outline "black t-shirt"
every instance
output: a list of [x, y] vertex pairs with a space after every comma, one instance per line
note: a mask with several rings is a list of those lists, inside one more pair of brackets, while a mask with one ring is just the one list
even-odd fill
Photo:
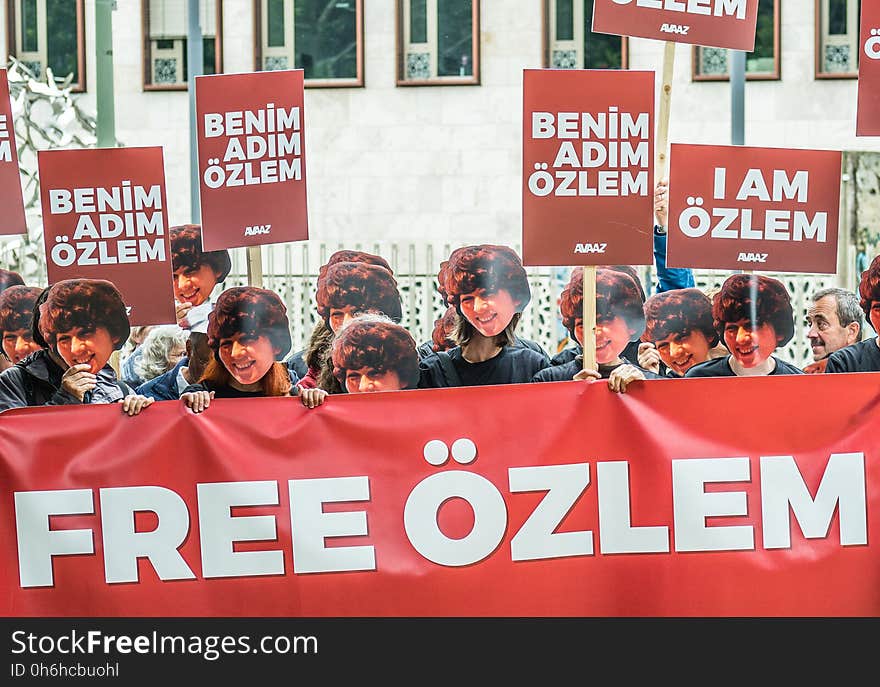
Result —
[[[583, 353], [581, 345], [576, 345], [564, 349], [551, 358], [551, 365], [562, 365], [570, 362]], [[627, 344], [621, 354], [621, 358], [631, 360], [638, 360], [638, 353], [639, 341], [635, 341]]]
[[877, 344], [877, 338], [873, 338], [848, 346], [833, 353], [829, 356], [826, 368], [826, 373], [862, 372], [873, 372], [880, 371], [880, 348]]
[[215, 398], [257, 398], [266, 396], [262, 390], [249, 392], [239, 390], [229, 385], [216, 386], [209, 382], [205, 381], [187, 386], [182, 393], [192, 393], [200, 391], [213, 391], [215, 394]]
[[475, 386], [503, 384], [525, 383], [531, 381], [534, 374], [548, 365], [547, 357], [528, 348], [516, 346], [504, 346], [498, 354], [488, 360], [477, 363], [471, 363], [463, 359], [460, 347], [455, 347], [444, 353], [459, 380], [452, 378], [444, 369], [443, 352], [434, 354], [423, 359], [420, 364], [420, 379], [419, 388], [440, 388], [456, 386]]
[[[717, 358], [693, 366], [686, 372], [685, 377], [734, 377], [738, 376], [730, 366], [729, 361], [730, 356]], [[776, 363], [775, 369], [769, 375], [778, 375], [803, 374], [802, 370], [788, 363], [781, 360], [775, 356], [772, 356]]]
[[[532, 382], [571, 381], [576, 374], [583, 369], [583, 363], [581, 355], [565, 364], [552, 366], [542, 369], [532, 377]], [[652, 372], [630, 362], [626, 358], [621, 357], [622, 362], [611, 365], [599, 365], [597, 370], [600, 374], [602, 379], [608, 379], [613, 371], [619, 367], [626, 364], [632, 365], [642, 371], [645, 375], [646, 379], [661, 379], [662, 377]]]

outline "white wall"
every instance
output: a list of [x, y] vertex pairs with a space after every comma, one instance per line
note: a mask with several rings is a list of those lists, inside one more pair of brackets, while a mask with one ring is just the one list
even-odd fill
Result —
[[[395, 21], [393, 0], [368, 0], [365, 4], [365, 88], [306, 89], [306, 140], [311, 236], [327, 242], [444, 240], [453, 244], [481, 242], [518, 243], [520, 230], [521, 69], [541, 66], [541, 4], [539, 0], [483, 0], [481, 18], [481, 86], [395, 87]], [[813, 78], [814, 0], [786, 0], [781, 18], [781, 81], [746, 83], [746, 144], [880, 151], [880, 139], [855, 137], [856, 80], [817, 81]], [[142, 91], [141, 0], [119, 0], [113, 26], [117, 137], [128, 146], [159, 145], [164, 146], [170, 221], [174, 224], [189, 221], [188, 93]], [[730, 142], [729, 83], [691, 82], [691, 46], [677, 45], [670, 137], [672, 141], [723, 144]], [[253, 69], [253, 0], [223, 0], [223, 60], [226, 73]], [[633, 38], [630, 43], [632, 69], [661, 69], [663, 43]], [[88, 91], [83, 97], [93, 108], [95, 87], [94, 0], [86, 0], [86, 59]], [[5, 16], [2, 12], [0, 45], [6, 40]]]

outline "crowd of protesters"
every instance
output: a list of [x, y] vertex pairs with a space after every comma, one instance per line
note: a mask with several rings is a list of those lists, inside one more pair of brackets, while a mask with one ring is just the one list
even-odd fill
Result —
[[[458, 248], [439, 266], [437, 289], [448, 309], [436, 322], [431, 340], [418, 343], [400, 323], [404, 309], [391, 265], [383, 257], [349, 249], [335, 252], [319, 272], [315, 300], [318, 321], [303, 351], [291, 352], [290, 324], [284, 303], [274, 291], [247, 286], [215, 293], [232, 266], [227, 250], [203, 252], [199, 225], [186, 225], [169, 230], [177, 325], [130, 328], [122, 295], [111, 282], [92, 279], [69, 279], [45, 288], [27, 287], [17, 274], [0, 269], [0, 329], [3, 371], [0, 375], [0, 411], [28, 406], [119, 402], [124, 413], [134, 416], [156, 401], [180, 400], [196, 414], [206, 410], [214, 398], [296, 396], [308, 409], [321, 405], [334, 394], [519, 383], [605, 380], [612, 390], [624, 393], [631, 382], [654, 379], [880, 371], [880, 337], [863, 338], [865, 319], [880, 332], [880, 255], [862, 273], [858, 295], [837, 287], [816, 292], [804, 322], [814, 359], [803, 371], [774, 354], [795, 336], [796, 325], [790, 297], [782, 282], [764, 275], [732, 274], [711, 297], [694, 287], [692, 272], [665, 268], [665, 186], [660, 183], [655, 197], [658, 223], [654, 232], [659, 278], [655, 294], [647, 298], [635, 268], [623, 264], [598, 267], [595, 279], [596, 317], [592, 333], [583, 321], [584, 269], [574, 268], [559, 300], [559, 315], [573, 345], [550, 356], [536, 343], [516, 336], [517, 325], [532, 296], [521, 258], [509, 247], [483, 244]], [[593, 337], [595, 368], [584, 368], [584, 337]], [[111, 355], [123, 349], [119, 367], [110, 365]]]

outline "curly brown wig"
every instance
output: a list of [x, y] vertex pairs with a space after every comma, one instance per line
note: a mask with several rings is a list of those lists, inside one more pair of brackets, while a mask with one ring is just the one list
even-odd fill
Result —
[[393, 274], [393, 271], [389, 264], [383, 257], [356, 250], [345, 249], [334, 252], [323, 266], [319, 269], [318, 280], [323, 278], [330, 266], [343, 262], [347, 262], [371, 264], [385, 269]]
[[872, 302], [880, 300], [880, 255], [877, 255], [872, 261], [869, 267], [862, 274], [859, 286], [860, 305], [869, 321]]
[[377, 312], [383, 314], [398, 323], [402, 317], [402, 304], [396, 281], [390, 271], [382, 267], [366, 263], [340, 262], [329, 266], [323, 278], [319, 280], [316, 299], [318, 313], [329, 326], [330, 310], [336, 308], [344, 308], [350, 306], [361, 312]]
[[449, 306], [442, 317], [435, 320], [434, 327], [432, 334], [433, 350], [436, 352], [448, 350], [456, 345], [452, 337], [456, 325], [457, 317], [457, 312], [455, 306]]
[[209, 266], [217, 277], [217, 282], [221, 282], [226, 279], [231, 269], [231, 259], [227, 249], [206, 252], [202, 251], [202, 240], [201, 225], [194, 224], [169, 227], [169, 236], [172, 261], [172, 270], [176, 271], [181, 268], [196, 270], [204, 264]]
[[758, 328], [764, 324], [770, 324], [776, 333], [779, 346], [783, 346], [791, 340], [794, 334], [794, 319], [790, 296], [782, 283], [775, 279], [761, 275], [737, 274], [727, 278], [713, 300], [712, 312], [714, 326], [719, 337], [723, 339], [725, 324], [748, 321]]
[[452, 252], [448, 261], [442, 262], [438, 277], [438, 289], [446, 305], [460, 308], [460, 296], [478, 291], [493, 293], [505, 289], [517, 303], [517, 312], [522, 313], [530, 300], [531, 294], [527, 276], [520, 257], [510, 248], [506, 246], [484, 244], [459, 248]]
[[69, 331], [75, 328], [92, 329], [102, 326], [108, 330], [116, 350], [121, 349], [130, 334], [130, 325], [125, 304], [120, 293], [112, 283], [106, 280], [86, 279], [71, 279], [58, 282], [49, 288], [45, 301], [40, 307], [38, 326], [43, 340], [50, 346], [55, 347], [57, 334]]
[[8, 288], [14, 286], [24, 286], [25, 284], [21, 276], [16, 272], [4, 269], [0, 269], [0, 292], [2, 292]]
[[219, 351], [221, 340], [235, 337], [238, 334], [267, 337], [278, 351], [276, 358], [280, 360], [290, 349], [292, 344], [285, 304], [274, 291], [250, 286], [229, 288], [221, 294], [209, 316], [207, 330], [208, 344], [214, 351], [215, 357], [219, 362]]
[[0, 295], [0, 333], [31, 329], [34, 309], [36, 302], [42, 291], [40, 288], [17, 285], [5, 289]]
[[712, 302], [701, 290], [694, 288], [684, 288], [652, 295], [644, 305], [646, 328], [641, 340], [653, 343], [664, 340], [671, 335], [685, 336], [695, 330], [701, 332], [712, 347], [718, 344], [719, 336], [715, 328], [712, 315]]
[[403, 389], [416, 387], [419, 380], [419, 360], [414, 339], [403, 327], [383, 318], [366, 315], [355, 319], [341, 330], [332, 344], [333, 373], [344, 388], [347, 370], [374, 369], [378, 375], [395, 371]]

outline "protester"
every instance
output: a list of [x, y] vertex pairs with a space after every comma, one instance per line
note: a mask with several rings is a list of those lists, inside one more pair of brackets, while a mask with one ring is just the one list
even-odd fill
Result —
[[653, 249], [658, 281], [656, 287], [656, 293], [694, 287], [695, 283], [692, 270], [687, 268], [669, 268], [666, 263], [668, 231], [668, 182], [660, 179], [655, 186], [654, 203], [655, 223], [653, 233]]
[[[24, 286], [24, 281], [20, 275], [16, 272], [3, 269], [0, 269], [0, 295], [7, 289], [14, 286]], [[4, 356], [0, 355], [0, 372], [1, 372], [9, 367], [13, 364]]]
[[708, 297], [696, 288], [687, 288], [663, 292], [651, 296], [646, 302], [644, 308], [646, 325], [638, 355], [639, 365], [643, 368], [659, 374], [674, 377], [682, 377], [693, 366], [711, 359], [719, 338], [714, 326], [712, 314], [712, 304]]
[[140, 377], [137, 368], [143, 352], [141, 346], [148, 335], [155, 328], [152, 326], [135, 326], [130, 329], [130, 333], [127, 342], [120, 351], [120, 376], [124, 382], [133, 387], [141, 386], [145, 380]]
[[213, 352], [207, 342], [207, 321], [198, 325], [190, 331], [185, 343], [185, 356], [169, 371], [147, 382], [136, 390], [139, 394], [151, 396], [156, 400], [177, 400], [188, 386], [198, 383], [213, 356]]
[[356, 318], [342, 328], [332, 343], [332, 358], [335, 375], [347, 393], [390, 391], [415, 388], [419, 381], [419, 360], [414, 339], [405, 329], [384, 316], [367, 314]]
[[827, 373], [856, 372], [869, 372], [880, 371], [880, 254], [873, 259], [868, 268], [862, 273], [859, 286], [860, 306], [875, 332], [879, 335], [834, 351], [829, 357], [826, 369]]
[[154, 328], [148, 335], [141, 346], [142, 354], [136, 366], [136, 371], [141, 379], [148, 381], [165, 373], [175, 367], [186, 354], [186, 344], [188, 337], [188, 332], [175, 325], [167, 325]]
[[124, 382], [118, 381], [112, 367], [107, 364], [111, 354], [122, 346], [129, 332], [129, 322], [121, 295], [112, 283], [103, 280], [73, 279], [59, 282], [43, 291], [37, 299], [33, 314], [32, 337], [42, 348], [0, 375], [0, 410], [37, 405], [99, 404], [120, 402], [124, 413], [135, 416], [152, 403], [153, 399], [135, 394]]
[[198, 383], [186, 387], [180, 398], [186, 406], [197, 413], [206, 409], [213, 398], [243, 398], [289, 396], [294, 388], [294, 395], [300, 395], [304, 405], [312, 407], [321, 403], [326, 394], [320, 390], [303, 389], [301, 395], [293, 386], [287, 367], [278, 360], [290, 350], [291, 342], [286, 307], [277, 294], [269, 290], [253, 287], [234, 287], [223, 292], [209, 315], [207, 333], [208, 343], [214, 354]]
[[[323, 367], [324, 371], [323, 380], [332, 386], [326, 390], [338, 393], [342, 391], [336, 384], [332, 372], [332, 366], [329, 360], [330, 345], [333, 339], [333, 331], [319, 311], [319, 320], [313, 329], [306, 349], [293, 354], [288, 361], [288, 366], [296, 371], [300, 379], [297, 385], [307, 388], [318, 387], [318, 380]], [[330, 267], [335, 264], [345, 262], [369, 264], [384, 268], [393, 276], [393, 272], [387, 261], [380, 256], [355, 250], [339, 250], [332, 254], [328, 260], [319, 270], [316, 289], [321, 290], [321, 285]], [[325, 371], [329, 368], [331, 373]]]
[[840, 349], [858, 342], [861, 338], [863, 315], [858, 296], [850, 291], [834, 287], [820, 290], [813, 295], [811, 304], [807, 311], [806, 322], [809, 328], [807, 334], [811, 346], [814, 362], [803, 368], [806, 373], [824, 373], [830, 355]]
[[210, 298], [215, 286], [226, 279], [231, 269], [231, 261], [228, 250], [202, 251], [202, 227], [196, 223], [171, 227], [169, 231], [170, 248], [172, 260], [174, 297], [176, 302], [176, 313], [179, 327], [190, 329], [201, 322], [206, 321], [212, 306]]
[[456, 249], [441, 267], [438, 277], [438, 288], [446, 303], [456, 308], [457, 322], [453, 335], [457, 345], [448, 351], [438, 351], [422, 360], [420, 386], [424, 388], [519, 383], [529, 382], [537, 371], [549, 365], [547, 355], [516, 344], [515, 329], [531, 296], [528, 280], [520, 258], [513, 250], [505, 246], [476, 245]]
[[39, 288], [16, 285], [5, 289], [0, 294], [0, 337], [2, 337], [2, 353], [10, 366], [19, 363], [32, 353], [40, 350], [41, 346], [34, 341], [31, 330], [34, 305], [41, 292]]
[[[616, 391], [625, 391], [627, 385], [632, 381], [659, 377], [635, 365], [621, 355], [630, 342], [641, 335], [645, 324], [641, 293], [636, 282], [623, 271], [602, 268], [596, 271], [596, 325], [595, 338], [597, 370], [584, 370], [582, 354], [564, 364], [548, 367], [535, 374], [532, 381], [543, 382], [595, 379], [609, 379], [609, 387]], [[584, 337], [583, 308], [583, 267], [573, 269], [569, 282], [561, 294], [559, 305], [563, 324], [574, 340], [583, 345]]]
[[456, 310], [454, 306], [449, 306], [443, 315], [439, 318], [435, 320], [431, 340], [423, 343], [417, 348], [420, 360], [436, 352], [449, 350], [455, 346], [455, 342], [452, 337], [456, 324]]
[[801, 370], [773, 355], [774, 351], [790, 341], [794, 333], [793, 313], [789, 294], [782, 283], [770, 277], [746, 274], [736, 274], [727, 279], [713, 299], [713, 320], [716, 330], [731, 354], [693, 366], [686, 372], [685, 377], [748, 376], [794, 374], [802, 374]]
[[[366, 313], [383, 314], [398, 323], [402, 317], [402, 305], [395, 278], [388, 269], [366, 262], [338, 262], [328, 266], [319, 278], [316, 298], [318, 312], [326, 326], [335, 335], [342, 327], [359, 314]], [[316, 382], [318, 387], [332, 393], [343, 392], [334, 374], [329, 348], [322, 358]]]
[[[566, 347], [551, 358], [551, 365], [561, 365], [569, 363], [579, 356], [582, 356], [582, 346], [576, 340], [573, 345]], [[633, 266], [627, 265], [605, 265], [600, 267], [603, 269], [617, 271], [628, 275], [633, 281], [637, 288], [641, 302], [644, 303], [646, 299], [645, 292], [640, 279], [636, 270]], [[627, 344], [622, 355], [631, 360], [636, 360], [638, 356], [639, 345], [638, 341], [632, 341]], [[582, 277], [583, 273], [582, 270], [578, 272]]]

